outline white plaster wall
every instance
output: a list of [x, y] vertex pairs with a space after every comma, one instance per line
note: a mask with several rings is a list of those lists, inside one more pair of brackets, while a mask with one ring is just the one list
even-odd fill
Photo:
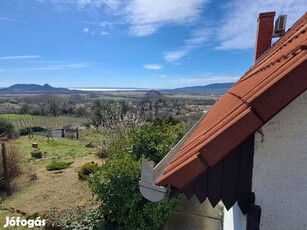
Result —
[[256, 196], [256, 204], [261, 206], [262, 210], [260, 230], [271, 230], [292, 229], [303, 230], [307, 229], [307, 90], [297, 98], [266, 124], [262, 127], [263, 137], [258, 133], [256, 133], [255, 142], [255, 150], [253, 176], [253, 190]]
[[235, 205], [228, 211], [224, 206], [223, 217], [223, 230], [246, 230], [246, 216], [242, 214], [242, 212], [237, 203], [235, 203]]

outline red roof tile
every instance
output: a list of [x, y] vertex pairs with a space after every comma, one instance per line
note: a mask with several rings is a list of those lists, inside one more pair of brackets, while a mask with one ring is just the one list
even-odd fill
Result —
[[203, 119], [195, 130], [176, 155], [168, 167], [164, 168], [163, 175], [156, 181], [157, 185], [171, 185], [180, 189], [195, 179], [203, 172], [223, 159], [236, 147], [262, 126], [299, 95], [307, 89], [307, 12], [267, 51], [267, 52], [258, 59], [253, 67], [220, 99]]

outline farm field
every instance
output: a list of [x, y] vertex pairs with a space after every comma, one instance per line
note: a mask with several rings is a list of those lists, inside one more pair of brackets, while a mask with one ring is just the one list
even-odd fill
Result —
[[4, 118], [13, 123], [14, 127], [18, 130], [23, 128], [30, 127], [39, 126], [45, 128], [62, 128], [63, 126], [70, 125], [79, 125], [86, 122], [87, 120], [86, 118], [67, 116], [59, 116], [55, 117], [51, 116], [40, 116], [24, 114], [0, 114], [0, 118]]

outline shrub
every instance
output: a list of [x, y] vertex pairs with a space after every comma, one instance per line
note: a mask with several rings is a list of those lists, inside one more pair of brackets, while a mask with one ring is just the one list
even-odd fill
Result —
[[139, 159], [143, 157], [156, 163], [160, 162], [163, 158], [176, 143], [183, 137], [184, 131], [183, 124], [177, 120], [169, 117], [163, 119], [159, 118], [154, 120], [152, 124], [146, 124], [141, 127], [129, 129], [124, 135], [115, 135], [108, 145], [106, 149], [107, 149], [107, 156], [110, 157], [120, 155], [123, 153], [128, 153], [135, 157], [135, 159]]
[[16, 131], [12, 123], [7, 120], [3, 118], [0, 118], [0, 136], [3, 135], [10, 139], [17, 137], [19, 135], [16, 132]]
[[97, 157], [98, 156], [100, 158], [104, 159], [105, 158], [108, 156], [108, 148], [105, 144], [104, 146], [101, 146], [97, 147], [97, 152], [95, 153]]
[[52, 162], [48, 165], [46, 167], [48, 171], [54, 171], [68, 168], [73, 162], [64, 162], [58, 161], [54, 161]]
[[42, 158], [42, 151], [38, 150], [40, 149], [36, 149], [32, 151], [31, 152], [31, 156], [34, 158]]
[[155, 125], [146, 125], [139, 129], [134, 129], [128, 132], [128, 138], [130, 143], [129, 146], [132, 155], [133, 155], [138, 159], [143, 156], [147, 159], [149, 159], [157, 163], [162, 160], [163, 157], [167, 154], [170, 149], [174, 145], [180, 140], [183, 135], [183, 126], [181, 123], [173, 124], [158, 123]]
[[32, 128], [32, 132], [44, 132], [47, 130], [44, 128], [39, 126], [35, 126], [33, 127], [28, 127], [20, 129], [19, 130], [19, 135], [22, 136], [29, 135], [31, 131]]
[[93, 161], [91, 162], [85, 163], [78, 172], [78, 178], [81, 180], [89, 180], [90, 182], [90, 178], [93, 177], [94, 173], [98, 171], [99, 169], [99, 167], [97, 163], [94, 163]]
[[53, 208], [45, 213], [43, 217], [46, 221], [46, 225], [43, 229], [50, 230], [58, 229], [73, 230], [79, 229], [86, 230], [97, 230], [106, 229], [102, 226], [103, 224], [103, 219], [99, 215], [98, 209], [94, 208], [87, 210], [80, 208], [72, 210], [65, 210], [61, 211], [57, 209]]
[[[13, 178], [20, 174], [20, 166], [19, 153], [13, 142], [9, 142], [6, 144], [7, 154], [7, 161], [9, 174], [10, 178]], [[2, 155], [1, 153], [0, 155], [0, 189], [4, 188], [3, 174]], [[0, 149], [1, 151], [1, 146]]]
[[90, 142], [91, 143], [88, 143], [84, 146], [87, 148], [94, 148], [96, 146], [94, 144]]
[[176, 199], [169, 199], [168, 196], [163, 200], [159, 202], [153, 203], [145, 199], [140, 192], [138, 183], [141, 172], [141, 160], [136, 160], [128, 154], [125, 154], [124, 156], [118, 159], [114, 158], [107, 159], [106, 163], [102, 167], [95, 179], [92, 188], [97, 197], [103, 201], [100, 209], [105, 218], [106, 224], [111, 225], [116, 229], [134, 230], [137, 229], [158, 230], [164, 224], [168, 217], [168, 216], [176, 203]]

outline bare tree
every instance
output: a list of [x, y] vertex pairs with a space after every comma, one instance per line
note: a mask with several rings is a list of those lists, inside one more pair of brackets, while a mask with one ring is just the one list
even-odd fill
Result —
[[99, 128], [102, 127], [106, 128], [109, 131], [113, 131], [117, 130], [118, 131], [126, 129], [128, 127], [134, 127], [143, 125], [145, 122], [144, 113], [140, 110], [138, 110], [138, 107], [133, 108], [133, 106], [128, 104], [125, 102], [121, 102], [118, 104], [107, 104], [99, 100], [99, 101], [96, 100], [93, 107], [93, 112], [91, 120], [94, 127], [99, 131]]

